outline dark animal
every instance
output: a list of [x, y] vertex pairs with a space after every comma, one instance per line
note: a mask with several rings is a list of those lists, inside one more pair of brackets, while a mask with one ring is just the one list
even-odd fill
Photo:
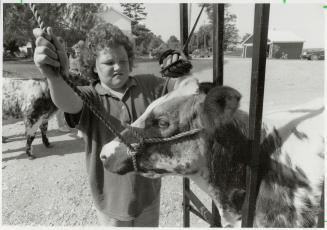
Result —
[[[202, 90], [198, 83], [192, 79], [181, 81], [180, 88], [154, 101], [140, 118], [130, 126], [145, 138], [159, 137], [166, 138], [189, 130], [200, 129], [198, 133], [173, 140], [159, 143], [145, 144], [135, 156], [138, 173], [148, 177], [160, 177], [164, 175], [174, 174], [189, 177], [213, 199], [220, 212], [223, 227], [240, 227], [246, 186], [246, 167], [250, 161], [247, 132], [248, 128], [248, 114], [238, 109], [241, 96], [239, 92], [229, 87], [219, 87], [211, 89], [207, 95]], [[256, 206], [254, 227], [314, 227], [317, 223], [317, 217], [320, 210], [320, 199], [322, 192], [322, 185], [324, 178], [324, 161], [323, 100], [317, 100], [312, 103], [293, 110], [271, 113], [263, 123], [260, 150], [260, 173], [261, 183], [259, 188]], [[128, 154], [126, 147], [120, 140], [116, 139], [103, 147], [100, 157], [106, 169], [114, 173], [125, 174], [134, 170], [132, 154]], [[132, 143], [140, 142], [133, 136], [130, 128], [122, 132], [123, 137]]]

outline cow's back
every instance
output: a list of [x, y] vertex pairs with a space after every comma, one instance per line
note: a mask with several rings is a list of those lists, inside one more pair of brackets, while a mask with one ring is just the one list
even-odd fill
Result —
[[319, 209], [319, 205], [321, 194], [321, 187], [324, 176], [324, 139], [323, 100], [316, 100], [301, 107], [269, 114], [265, 116], [269, 131], [276, 129], [276, 143], [280, 143], [281, 147], [276, 149], [271, 156], [272, 162], [271, 173], [264, 178], [261, 187], [259, 197], [257, 225], [261, 226], [290, 227], [312, 227], [315, 223]]
[[281, 111], [277, 113], [272, 113], [266, 116], [270, 120], [269, 122], [277, 131], [282, 143], [281, 155], [278, 159], [285, 163], [290, 160], [294, 166], [302, 169], [310, 180], [314, 182], [321, 181], [321, 179], [324, 174], [324, 119], [324, 105], [322, 99], [317, 99], [306, 104], [301, 107], [297, 107], [286, 111]]
[[17, 79], [3, 78], [3, 101], [2, 99], [3, 106], [3, 112], [5, 116], [21, 117], [34, 109], [33, 107], [36, 101], [40, 99], [51, 100], [48, 88], [47, 82], [44, 80], [39, 80], [35, 79], [25, 80]]

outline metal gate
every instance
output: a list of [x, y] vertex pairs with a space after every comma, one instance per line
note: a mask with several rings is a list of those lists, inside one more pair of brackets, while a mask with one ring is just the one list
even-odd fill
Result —
[[[247, 166], [246, 179], [247, 186], [245, 200], [242, 212], [242, 227], [253, 227], [256, 203], [260, 181], [258, 176], [259, 158], [259, 150], [261, 130], [263, 103], [264, 95], [265, 75], [267, 51], [267, 40], [270, 8], [270, 4], [255, 4], [254, 24], [253, 35], [253, 52], [252, 59], [251, 82], [250, 104], [249, 113], [249, 130], [248, 134], [250, 143], [249, 148], [252, 157], [250, 166]], [[190, 189], [189, 179], [183, 178], [183, 227], [190, 227], [190, 211], [211, 225], [211, 227], [221, 227], [221, 219], [218, 210], [212, 201], [212, 213], [206, 208]], [[223, 47], [224, 25], [224, 4], [213, 4], [213, 10], [214, 18], [213, 23], [214, 27], [213, 36], [213, 81], [215, 85], [223, 85]], [[188, 15], [187, 4], [180, 4], [180, 32], [182, 45], [188, 38]], [[321, 210], [318, 222], [318, 227], [324, 227], [324, 191], [321, 200]], [[191, 205], [191, 201], [193, 204], [196, 208]], [[188, 52], [186, 47], [185, 53]]]

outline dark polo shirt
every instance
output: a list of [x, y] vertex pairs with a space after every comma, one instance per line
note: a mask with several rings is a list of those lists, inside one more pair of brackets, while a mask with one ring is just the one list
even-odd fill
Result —
[[[113, 174], [105, 170], [100, 159], [100, 153], [103, 146], [115, 138], [113, 135], [97, 117], [84, 105], [81, 112], [77, 114], [65, 114], [66, 121], [70, 127], [75, 127], [83, 133], [85, 143], [86, 163], [92, 195], [96, 206], [99, 211], [106, 213], [109, 217], [127, 221], [135, 218], [156, 199], [160, 196], [161, 179], [151, 179], [143, 177], [134, 173], [129, 173], [124, 176]], [[164, 84], [164, 79], [156, 77], [152, 75], [138, 75], [129, 78], [127, 88], [121, 100], [113, 95], [101, 86], [100, 82], [94, 82], [92, 85], [79, 87], [83, 94], [87, 96], [101, 111], [108, 118], [112, 124], [119, 132], [123, 130], [125, 125], [133, 122], [143, 113], [148, 105], [154, 100], [159, 97]]]

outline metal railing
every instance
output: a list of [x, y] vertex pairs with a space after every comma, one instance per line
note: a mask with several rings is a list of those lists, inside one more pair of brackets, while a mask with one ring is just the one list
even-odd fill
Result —
[[[269, 20], [270, 4], [255, 4], [254, 24], [253, 35], [253, 48], [251, 78], [251, 87], [249, 117], [249, 129], [248, 133], [249, 141], [249, 151], [251, 154], [251, 163], [247, 168], [246, 181], [247, 189], [242, 211], [242, 227], [253, 227], [254, 221], [256, 202], [260, 184], [260, 177], [258, 169], [259, 165], [259, 149], [261, 132], [265, 79], [265, 75], [267, 51], [267, 41]], [[206, 208], [190, 189], [190, 181], [184, 177], [183, 182], [183, 227], [190, 227], [190, 212], [207, 222], [212, 227], [221, 227], [221, 219], [217, 208], [212, 201], [212, 213]], [[215, 85], [223, 85], [223, 67], [224, 21], [224, 4], [213, 4], [213, 71], [213, 81]], [[180, 4], [181, 40], [183, 45], [187, 38], [187, 30], [188, 21], [187, 12], [187, 4]], [[324, 188], [321, 197], [321, 211], [318, 218], [318, 227], [324, 227]], [[196, 207], [194, 208], [191, 203]]]

